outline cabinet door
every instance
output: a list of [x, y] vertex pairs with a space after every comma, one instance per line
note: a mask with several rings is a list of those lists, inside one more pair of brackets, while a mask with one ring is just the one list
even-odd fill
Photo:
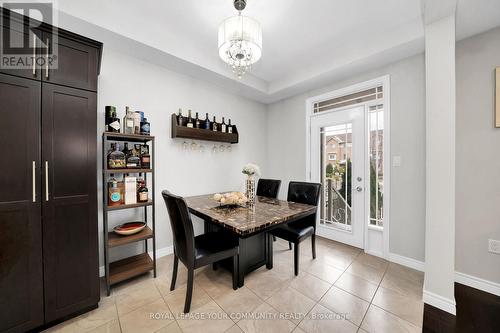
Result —
[[43, 177], [42, 198], [43, 229], [45, 304], [45, 317], [47, 323], [97, 304], [99, 296], [97, 201], [96, 116], [96, 93], [50, 84], [42, 83], [42, 154]]
[[[41, 41], [37, 36], [42, 36], [42, 32], [35, 30], [36, 34], [28, 29], [24, 30], [24, 26], [21, 24], [13, 21], [9, 27], [2, 26], [2, 38], [3, 46], [8, 44], [19, 49], [18, 56], [10, 57], [9, 54], [4, 54], [4, 58], [3, 61], [10, 59], [9, 63], [13, 65], [20, 64], [23, 66], [12, 68], [1, 66], [0, 68], [0, 72], [13, 75], [37, 80], [41, 80], [40, 66], [36, 63], [38, 58], [39, 65], [45, 59], [36, 57], [41, 56]], [[4, 53], [7, 51], [4, 46]]]
[[41, 213], [40, 204], [40, 132], [40, 100], [41, 82], [0, 74], [0, 139], [5, 161], [0, 166], [0, 332], [23, 332], [43, 324], [43, 295]]
[[92, 91], [97, 91], [98, 54], [98, 49], [82, 42], [78, 42], [68, 38], [59, 35], [56, 40], [51, 34], [44, 33], [44, 43], [49, 45], [50, 53], [53, 49], [55, 43], [57, 47], [57, 69], [51, 69], [46, 66], [42, 70], [42, 80], [49, 82], [76, 88], [86, 89]]

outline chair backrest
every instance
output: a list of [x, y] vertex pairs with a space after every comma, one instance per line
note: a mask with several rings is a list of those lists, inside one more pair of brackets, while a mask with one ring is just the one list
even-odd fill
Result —
[[256, 193], [257, 196], [261, 196], [271, 198], [277, 198], [279, 191], [281, 183], [281, 180], [267, 179], [262, 179], [262, 178], [258, 180], [258, 181]]
[[300, 203], [318, 206], [319, 199], [321, 191], [321, 184], [317, 183], [299, 182], [293, 181], [289, 183], [287, 201], [295, 202]]
[[185, 263], [190, 263], [194, 262], [194, 255], [195, 251], [194, 246], [194, 234], [193, 227], [188, 208], [186, 203], [183, 198], [175, 195], [166, 190], [162, 191], [162, 195], [166, 204], [173, 233], [174, 250], [178, 258]]

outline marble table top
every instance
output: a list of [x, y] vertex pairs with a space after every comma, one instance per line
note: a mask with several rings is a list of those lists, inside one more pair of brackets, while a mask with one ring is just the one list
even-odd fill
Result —
[[207, 220], [219, 225], [241, 236], [247, 236], [264, 230], [272, 226], [311, 215], [316, 213], [317, 207], [305, 204], [290, 202], [263, 197], [256, 197], [256, 204], [252, 207], [240, 207], [232, 208], [220, 207], [219, 203], [213, 200], [213, 194], [207, 195], [186, 197], [185, 200], [191, 213], [205, 220]]

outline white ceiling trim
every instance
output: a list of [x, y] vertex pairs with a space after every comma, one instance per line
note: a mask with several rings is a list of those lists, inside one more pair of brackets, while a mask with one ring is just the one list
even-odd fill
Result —
[[[292, 66], [284, 48], [283, 59], [287, 59], [288, 70], [274, 71], [267, 62], [257, 66], [241, 80], [237, 79], [221, 60], [208, 54], [207, 50], [216, 49], [216, 36], [209, 40], [210, 33], [204, 32], [206, 39], [186, 41], [182, 27], [178, 29], [167, 28], [158, 21], [158, 13], [145, 13], [141, 18], [141, 29], [133, 29], [135, 23], [124, 20], [117, 21], [116, 14], [110, 17], [105, 13], [121, 11], [121, 7], [111, 2], [98, 2], [99, 14], [90, 3], [87, 7], [80, 2], [68, 1], [66, 8], [60, 8], [59, 23], [61, 27], [90, 37], [102, 41], [105, 47], [198, 79], [204, 80], [215, 84], [230, 92], [264, 103], [271, 103], [320, 87], [361, 72], [378, 68], [424, 51], [424, 14], [420, 11], [426, 11], [425, 20], [432, 20], [455, 10], [456, 0], [440, 0], [438, 5], [430, 7], [425, 0], [415, 0], [420, 5], [415, 16], [411, 19], [413, 11], [406, 11], [404, 19], [395, 14], [394, 24], [388, 24], [385, 31], [358, 29], [344, 22], [344, 26], [334, 23], [326, 34], [337, 34], [335, 39], [323, 39], [314, 48], [301, 50], [302, 54], [311, 58], [306, 66]], [[500, 24], [500, 0], [458, 0], [457, 15], [457, 40], [488, 30]], [[195, 13], [200, 25], [211, 25], [210, 18], [202, 13]], [[123, 13], [133, 11], [138, 2], [123, 1]], [[202, 3], [217, 13], [226, 7], [218, 3]], [[286, 11], [294, 10], [297, 18], [296, 5], [300, 9], [305, 3], [295, 0], [294, 6], [289, 6]], [[183, 3], [176, 3], [173, 7], [185, 11], [190, 7], [184, 8]], [[252, 14], [267, 13], [264, 8], [259, 7]], [[255, 1], [257, 7], [269, 4]], [[361, 17], [366, 18], [371, 16], [364, 11]], [[264, 48], [272, 42], [265, 39]], [[294, 22], [280, 22], [280, 24], [294, 24]], [[167, 19], [176, 13], [168, 13]], [[356, 13], [351, 13], [353, 18], [358, 17]], [[342, 32], [342, 28], [352, 29]], [[273, 78], [268, 81], [262, 77]], [[358, 6], [363, 3], [357, 0]], [[306, 17], [310, 17], [311, 13], [307, 13]]]

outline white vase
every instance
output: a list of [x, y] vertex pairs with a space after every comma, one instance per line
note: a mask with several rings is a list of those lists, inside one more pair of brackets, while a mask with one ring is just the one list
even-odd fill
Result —
[[249, 175], [246, 181], [246, 192], [245, 194], [248, 199], [248, 203], [251, 207], [252, 206], [255, 204], [255, 181], [254, 177]]

